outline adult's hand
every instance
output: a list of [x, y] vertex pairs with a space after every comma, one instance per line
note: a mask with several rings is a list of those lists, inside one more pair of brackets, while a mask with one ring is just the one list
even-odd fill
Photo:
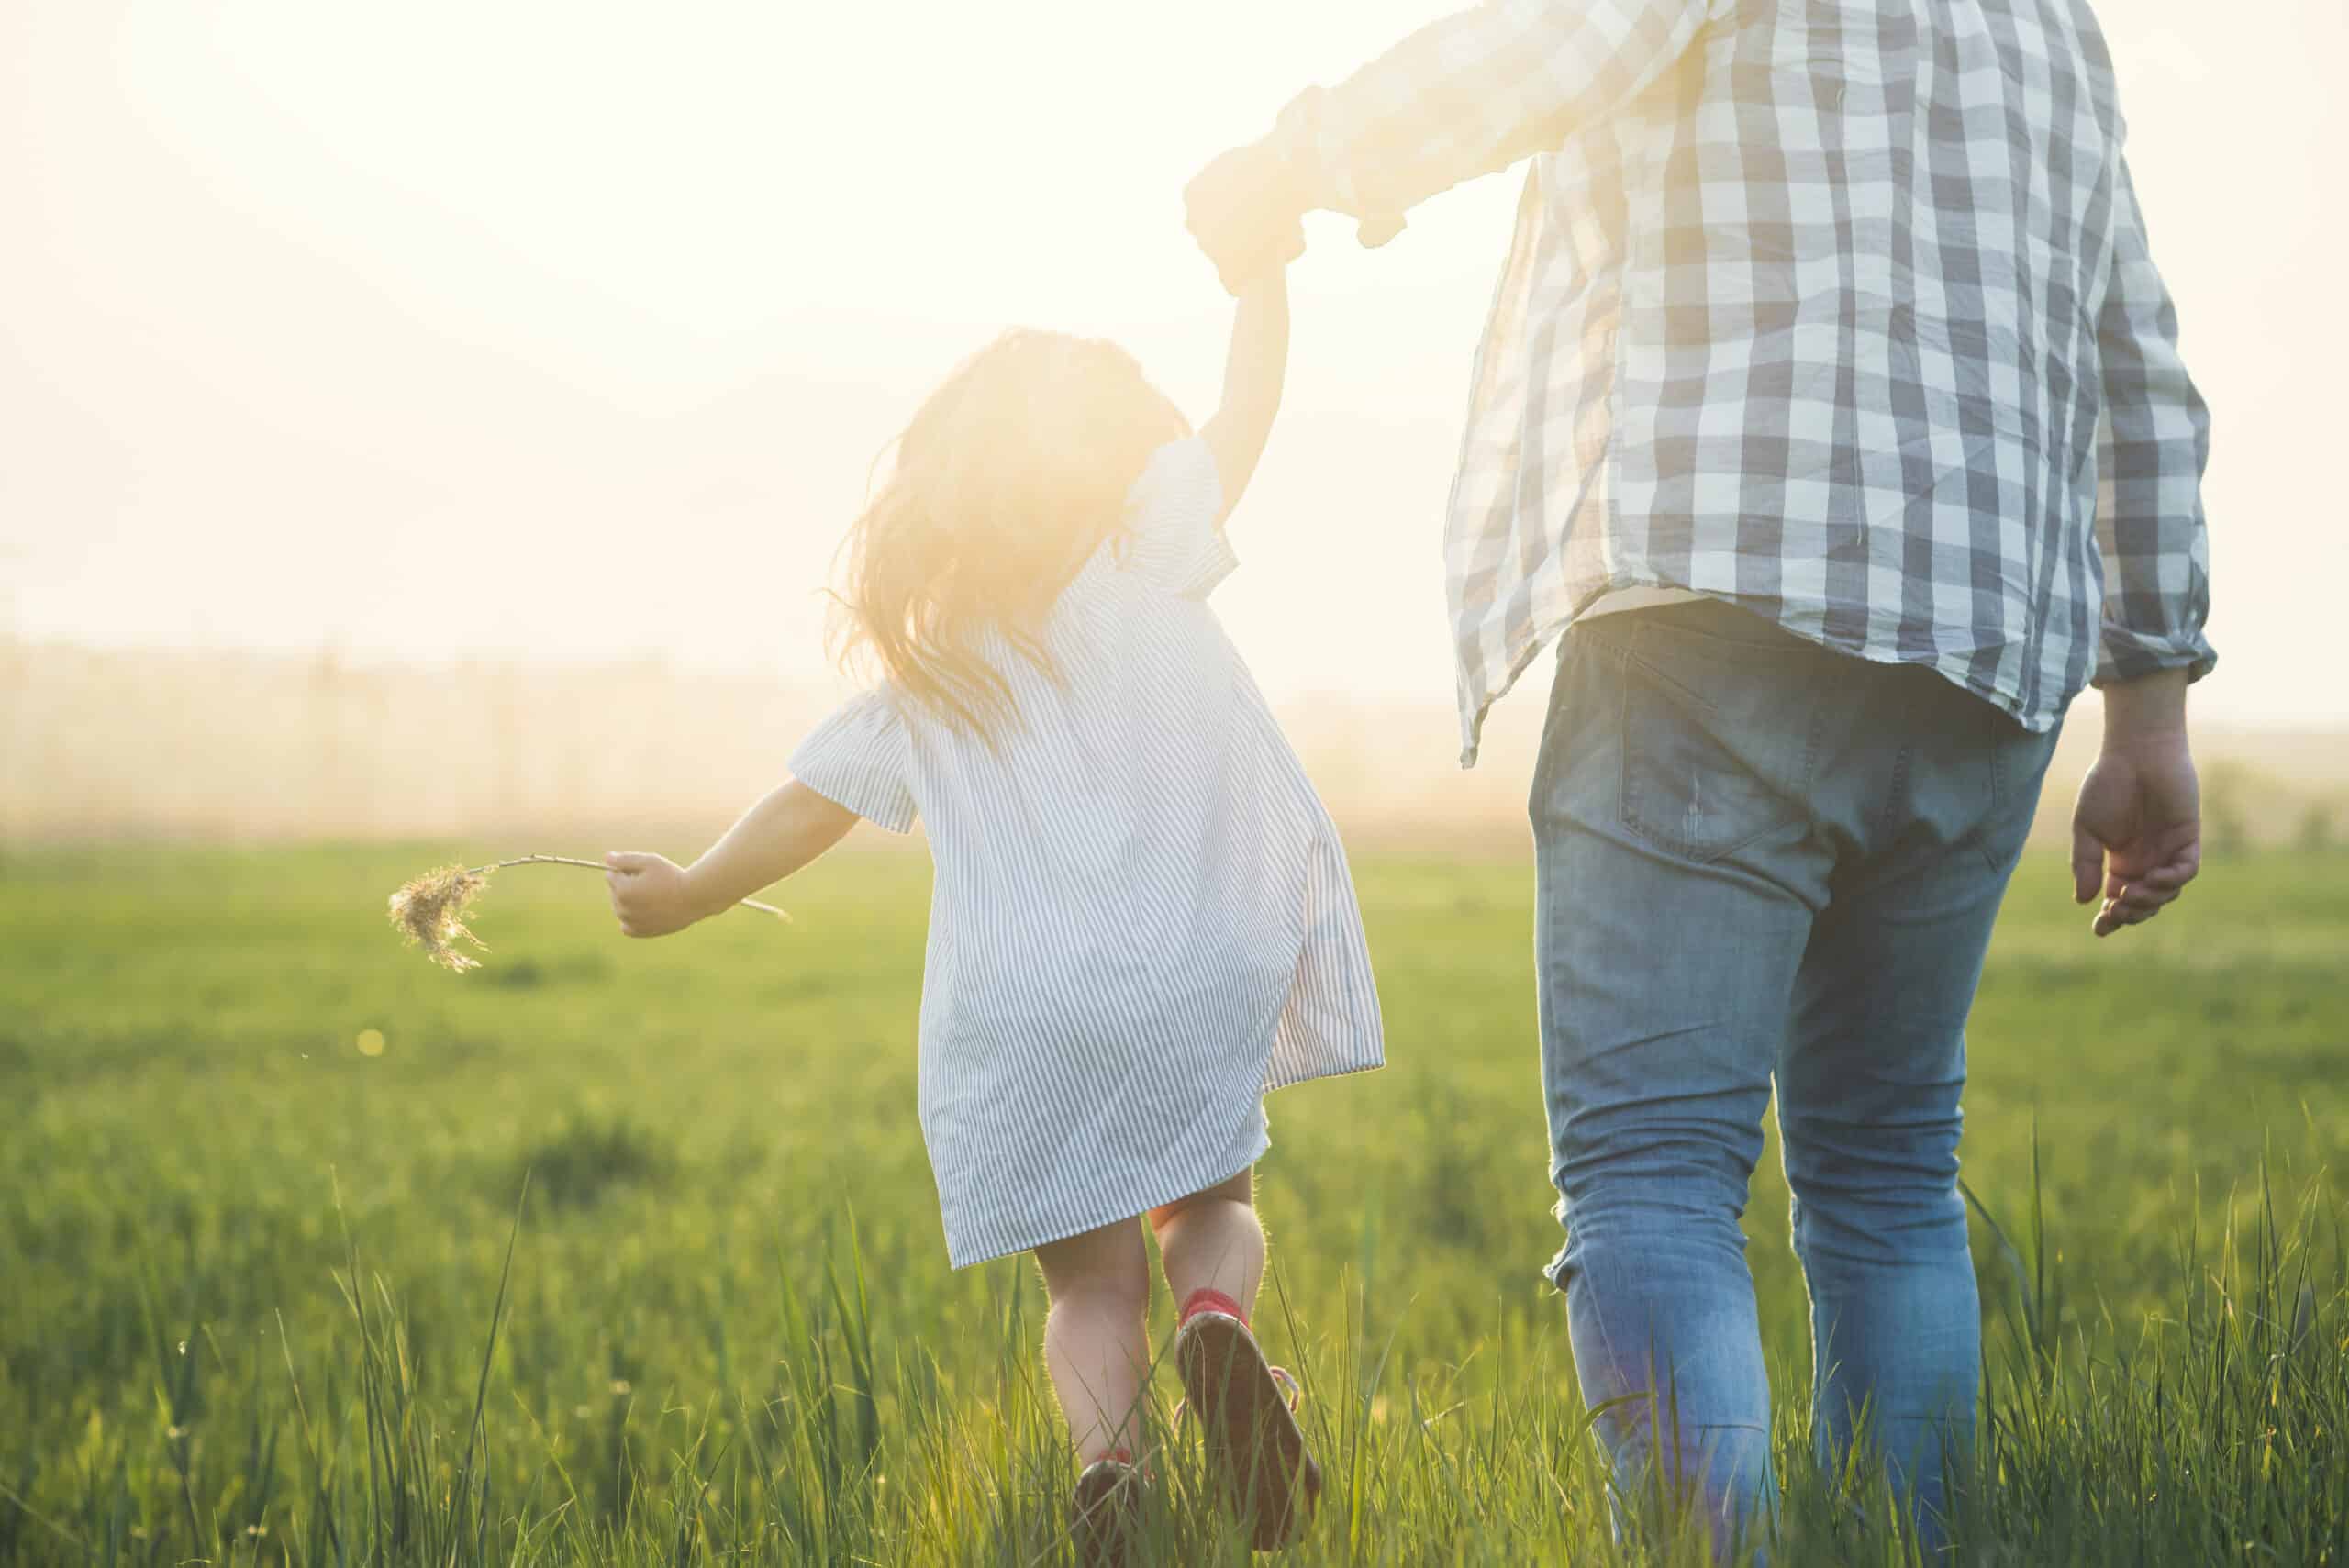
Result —
[[1289, 156], [1273, 137], [1221, 153], [1196, 175], [1184, 190], [1187, 228], [1214, 265], [1227, 292], [1238, 295], [1250, 282], [1298, 258], [1305, 250], [1301, 217], [1308, 202]]
[[2152, 918], [2176, 898], [2199, 870], [2199, 786], [2190, 752], [2185, 719], [2186, 674], [2174, 671], [2106, 687], [2104, 748], [2082, 784], [2074, 813], [2072, 862], [2076, 902], [2103, 899], [2092, 928], [2098, 938]]

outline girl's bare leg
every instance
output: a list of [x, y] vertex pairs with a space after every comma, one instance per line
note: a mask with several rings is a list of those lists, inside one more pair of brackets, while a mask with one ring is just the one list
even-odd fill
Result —
[[1238, 1302], [1243, 1319], [1251, 1319], [1265, 1264], [1265, 1237], [1252, 1204], [1252, 1166], [1201, 1192], [1151, 1211], [1148, 1217], [1158, 1240], [1164, 1275], [1178, 1310], [1200, 1289], [1213, 1290]]
[[1145, 1322], [1149, 1288], [1147, 1251], [1139, 1225], [1131, 1219], [1042, 1246], [1035, 1250], [1051, 1303], [1045, 1328], [1046, 1363], [1081, 1462], [1088, 1464], [1120, 1450], [1130, 1456], [1139, 1452], [1139, 1400], [1150, 1363]]
[[1259, 1551], [1275, 1551], [1294, 1540], [1318, 1502], [1322, 1479], [1281, 1383], [1249, 1328], [1264, 1266], [1265, 1240], [1252, 1203], [1252, 1172], [1242, 1173], [1149, 1215], [1159, 1240], [1163, 1270], [1181, 1313], [1174, 1356], [1188, 1405], [1203, 1426], [1209, 1471], [1219, 1475], [1230, 1507], [1250, 1525], [1252, 1544]]

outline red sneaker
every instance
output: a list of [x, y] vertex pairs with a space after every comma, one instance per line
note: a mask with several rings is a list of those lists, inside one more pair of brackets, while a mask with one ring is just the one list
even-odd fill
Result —
[[1316, 1507], [1322, 1484], [1319, 1467], [1308, 1451], [1295, 1411], [1247, 1325], [1233, 1313], [1202, 1307], [1186, 1315], [1176, 1336], [1175, 1358], [1189, 1409], [1201, 1422], [1210, 1470], [1218, 1475], [1234, 1516], [1252, 1526], [1252, 1545], [1258, 1551], [1277, 1551], [1298, 1537]]

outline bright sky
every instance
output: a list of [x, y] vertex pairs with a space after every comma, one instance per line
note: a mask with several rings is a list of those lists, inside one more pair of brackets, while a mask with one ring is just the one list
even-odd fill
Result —
[[[820, 673], [819, 587], [875, 452], [947, 365], [1013, 320], [1108, 334], [1124, 341], [1196, 417], [1209, 411], [1229, 306], [1180, 228], [1179, 186], [1215, 150], [1257, 133], [1297, 88], [1336, 79], [1440, 7], [1371, 1], [802, 6], [712, 1], [677, 6], [482, 0], [9, 0], [0, 22], [0, 630], [108, 644], [334, 645], [358, 656], [668, 657]], [[2349, 322], [2338, 280], [2349, 230], [2338, 210], [2349, 116], [2333, 77], [2349, 40], [2341, 0], [2242, 0], [2218, 20], [2196, 0], [2108, 0], [2139, 185], [2219, 432], [2209, 490], [2221, 666], [2203, 711], [2237, 721], [2349, 722], [2338, 626], [2349, 539], [2335, 467]], [[1341, 221], [1319, 219], [1297, 272], [1291, 394], [1263, 472], [1234, 525], [1246, 569], [1218, 595], [1227, 624], [1275, 693], [1449, 698], [1439, 526], [1474, 345], [1507, 238], [1516, 175], [1478, 182], [1423, 208], [1394, 246], [1363, 253]]]

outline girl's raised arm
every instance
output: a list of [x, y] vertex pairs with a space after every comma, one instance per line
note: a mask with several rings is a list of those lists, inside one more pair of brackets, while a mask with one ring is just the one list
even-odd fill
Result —
[[612, 906], [626, 936], [649, 937], [669, 934], [724, 909], [799, 870], [835, 845], [858, 820], [858, 816], [796, 780], [767, 794], [690, 867], [682, 867], [658, 854], [614, 851], [606, 857]]
[[1215, 462], [1221, 485], [1223, 516], [1228, 517], [1250, 482], [1264, 447], [1281, 399], [1288, 349], [1288, 305], [1285, 270], [1275, 266], [1241, 289], [1227, 362], [1221, 405], [1199, 432]]

